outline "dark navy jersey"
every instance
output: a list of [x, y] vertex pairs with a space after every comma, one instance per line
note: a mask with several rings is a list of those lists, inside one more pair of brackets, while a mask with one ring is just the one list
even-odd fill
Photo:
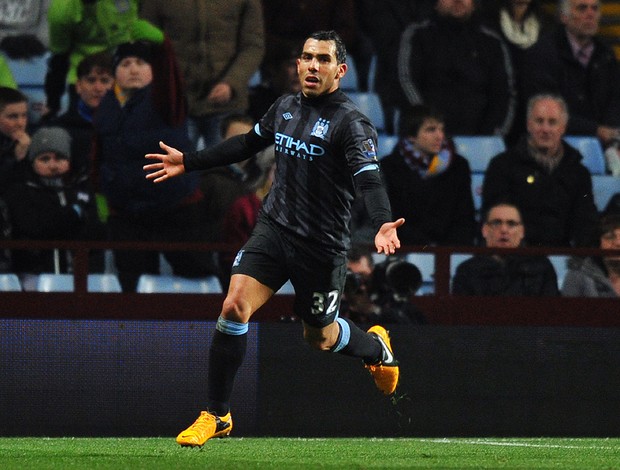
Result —
[[342, 91], [338, 90], [330, 94], [314, 98], [306, 98], [300, 93], [282, 96], [272, 106], [255, 127], [255, 131], [263, 138], [275, 142], [276, 174], [272, 188], [262, 207], [263, 214], [286, 229], [333, 250], [340, 251], [350, 248], [350, 208], [355, 194], [353, 177], [358, 173], [369, 170], [378, 171], [376, 152], [377, 133], [371, 122]]

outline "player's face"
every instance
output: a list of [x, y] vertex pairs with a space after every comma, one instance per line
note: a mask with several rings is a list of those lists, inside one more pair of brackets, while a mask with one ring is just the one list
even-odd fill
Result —
[[443, 124], [435, 119], [426, 119], [423, 123], [418, 132], [417, 136], [410, 138], [418, 150], [428, 155], [435, 155], [440, 152], [445, 137], [444, 126]]
[[23, 102], [19, 103], [7, 104], [0, 113], [0, 132], [5, 135], [13, 138], [16, 133], [25, 131], [27, 124], [27, 116], [28, 108], [27, 103]]
[[568, 12], [561, 15], [561, 21], [565, 24], [568, 31], [579, 38], [588, 38], [594, 36], [598, 31], [600, 18], [601, 14], [598, 0], [570, 0]]
[[76, 91], [77, 93], [87, 106], [94, 109], [98, 107], [101, 100], [108, 90], [112, 88], [114, 81], [114, 79], [111, 74], [102, 71], [98, 69], [93, 69], [89, 74], [80, 78], [76, 82]]
[[531, 145], [542, 153], [549, 155], [555, 155], [560, 147], [562, 137], [566, 130], [567, 120], [562, 110], [562, 106], [556, 100], [544, 98], [537, 101], [533, 106], [527, 121], [527, 127], [530, 138]]
[[68, 172], [70, 168], [70, 163], [68, 159], [63, 157], [58, 156], [53, 152], [47, 152], [37, 156], [34, 160], [33, 165], [33, 169], [36, 174], [44, 178], [51, 178], [60, 176]]
[[482, 228], [482, 233], [488, 247], [515, 248], [519, 246], [524, 236], [524, 228], [519, 213], [514, 207], [508, 206], [498, 206], [493, 208], [489, 212], [488, 217]]
[[152, 82], [153, 78], [152, 68], [150, 64], [142, 59], [130, 56], [121, 60], [116, 70], [115, 75], [116, 81], [119, 87], [124, 90], [135, 90], [143, 88]]
[[308, 97], [314, 97], [330, 93], [338, 89], [340, 80], [346, 72], [346, 64], [338, 64], [336, 56], [336, 44], [332, 41], [321, 41], [314, 39], [309, 39], [304, 44], [303, 51], [299, 59], [297, 59], [297, 69], [302, 93]]

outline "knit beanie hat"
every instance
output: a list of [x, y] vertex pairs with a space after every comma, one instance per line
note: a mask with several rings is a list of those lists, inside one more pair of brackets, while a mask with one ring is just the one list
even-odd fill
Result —
[[151, 64], [153, 63], [154, 56], [153, 49], [153, 42], [141, 40], [139, 41], [122, 43], [116, 47], [113, 56], [113, 68], [115, 70], [123, 59], [129, 57], [137, 57]]
[[28, 158], [31, 163], [36, 157], [47, 152], [53, 152], [68, 159], [71, 159], [71, 136], [66, 130], [60, 127], [42, 127], [35, 132], [32, 137], [28, 153]]

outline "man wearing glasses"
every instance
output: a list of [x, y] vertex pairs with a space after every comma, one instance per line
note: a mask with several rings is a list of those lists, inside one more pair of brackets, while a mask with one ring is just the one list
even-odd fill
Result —
[[[559, 296], [556, 273], [551, 263], [545, 256], [529, 256], [498, 253], [487, 255], [477, 255], [461, 263], [457, 268], [452, 284], [452, 293], [458, 295], [497, 296]], [[524, 227], [519, 209], [513, 204], [505, 202], [495, 203], [486, 213], [481, 231], [487, 247], [502, 248], [516, 248], [522, 245], [525, 233]]]

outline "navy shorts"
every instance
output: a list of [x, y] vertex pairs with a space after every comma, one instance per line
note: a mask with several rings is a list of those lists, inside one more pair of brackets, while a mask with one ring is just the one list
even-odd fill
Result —
[[238, 253], [233, 262], [231, 274], [246, 274], [277, 292], [289, 278], [295, 290], [294, 313], [306, 323], [311, 326], [320, 328], [328, 325], [336, 319], [338, 312], [346, 274], [346, 254], [330, 252], [319, 246], [314, 245], [286, 231], [269, 220], [259, 219], [251, 237]]

